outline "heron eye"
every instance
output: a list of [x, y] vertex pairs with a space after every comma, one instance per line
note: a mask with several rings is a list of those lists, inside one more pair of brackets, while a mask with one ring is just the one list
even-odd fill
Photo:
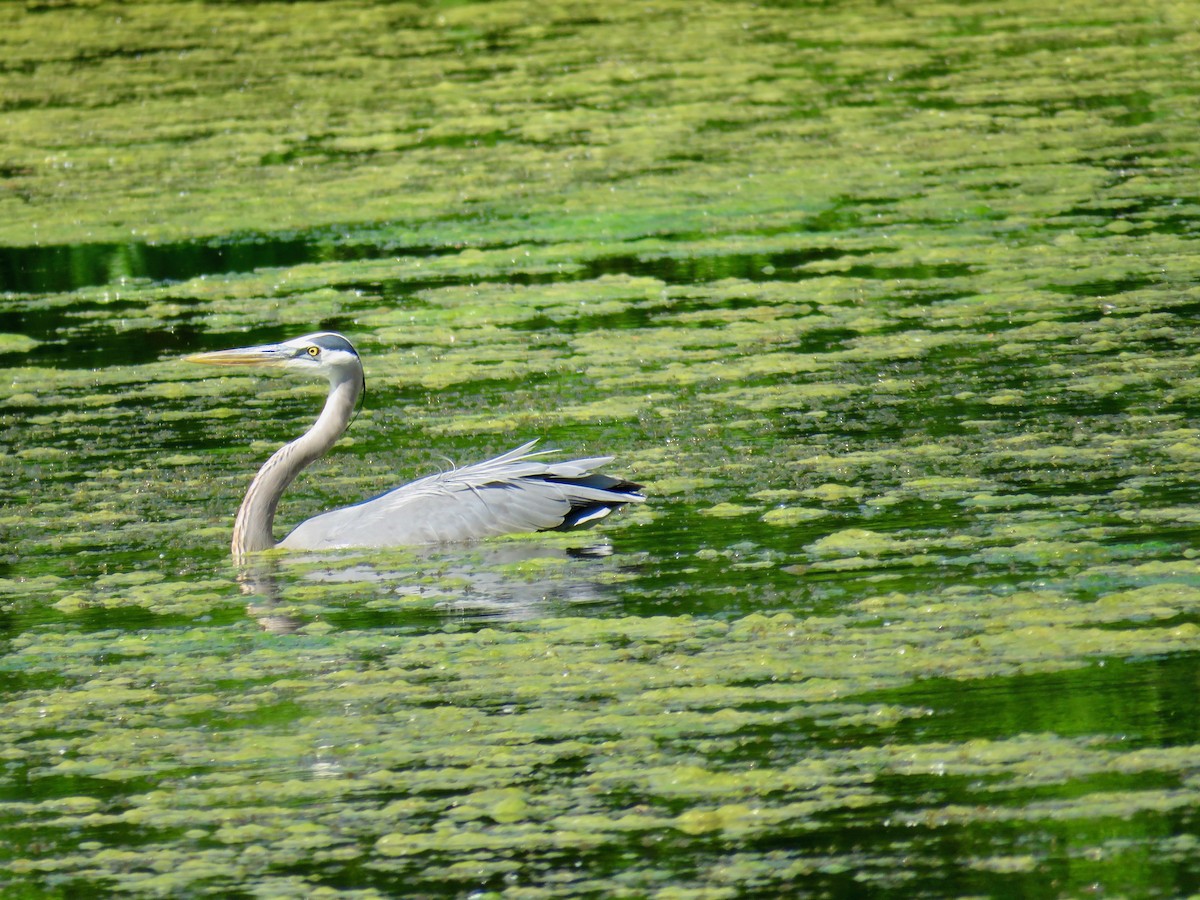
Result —
[[313, 358], [317, 358], [320, 354], [320, 349], [316, 346], [310, 346], [307, 350], [308, 355]]

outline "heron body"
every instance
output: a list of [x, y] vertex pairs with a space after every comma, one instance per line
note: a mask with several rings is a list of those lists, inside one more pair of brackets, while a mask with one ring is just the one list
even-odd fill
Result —
[[626, 503], [644, 501], [639, 485], [594, 471], [613, 457], [597, 457], [564, 461], [544, 460], [551, 451], [534, 451], [535, 440], [489, 460], [427, 476], [360, 503], [326, 512], [303, 522], [277, 544], [272, 529], [280, 497], [300, 471], [325, 454], [346, 429], [365, 384], [361, 359], [351, 343], [339, 333], [319, 332], [282, 343], [192, 355], [186, 360], [211, 365], [280, 367], [326, 377], [331, 387], [320, 417], [305, 434], [274, 452], [252, 480], [234, 522], [232, 555], [240, 561], [246, 554], [278, 546], [296, 550], [397, 546], [474, 540], [501, 534], [566, 529], [591, 524]]

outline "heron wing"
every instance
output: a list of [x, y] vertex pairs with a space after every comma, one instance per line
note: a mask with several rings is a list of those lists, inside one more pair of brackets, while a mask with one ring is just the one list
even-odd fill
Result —
[[638, 485], [592, 470], [612, 460], [611, 456], [552, 462], [542, 458], [551, 451], [533, 451], [536, 440], [487, 461], [421, 478], [368, 501], [321, 514], [301, 524], [279, 544], [292, 549], [323, 549], [343, 547], [377, 547], [466, 541], [504, 534], [570, 528], [594, 522], [624, 503], [643, 501]]

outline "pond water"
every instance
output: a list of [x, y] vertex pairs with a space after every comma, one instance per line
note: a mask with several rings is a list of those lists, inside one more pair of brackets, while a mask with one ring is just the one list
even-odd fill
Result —
[[[1176, 897], [1200, 892], [1200, 509], [1194, 501], [1200, 466], [1200, 145], [1196, 141], [1200, 7], [1174, 3], [751, 4], [657, 1], [650, 3], [11, 4], [0, 9], [0, 641], [0, 882], [6, 896], [483, 897]], [[534, 438], [571, 454], [613, 453], [612, 471], [646, 484], [649, 501], [583, 533], [527, 536], [466, 547], [265, 557], [241, 572], [228, 559], [232, 515], [256, 466], [314, 419], [324, 387], [264, 373], [218, 374], [182, 363], [184, 354], [297, 336], [320, 328], [348, 333], [367, 362], [367, 399], [345, 438], [284, 496], [278, 526]]]

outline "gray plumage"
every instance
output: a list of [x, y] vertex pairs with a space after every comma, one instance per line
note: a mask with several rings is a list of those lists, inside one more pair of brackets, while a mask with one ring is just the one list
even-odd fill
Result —
[[[591, 524], [625, 503], [644, 501], [637, 484], [593, 471], [613, 459], [607, 456], [556, 462], [543, 459], [550, 451], [534, 451], [535, 440], [492, 459], [421, 478], [375, 498], [313, 517], [295, 528], [278, 546], [301, 550], [347, 547], [378, 547], [473, 540], [502, 534], [572, 528]], [[304, 370], [329, 378], [330, 394], [313, 428], [272, 455], [251, 482], [235, 521], [232, 548], [235, 559], [243, 559], [247, 553], [274, 547], [273, 522], [279, 499], [296, 475], [333, 445], [347, 427], [364, 384], [362, 364], [355, 349], [343, 336], [327, 332], [308, 335], [284, 343], [188, 356], [189, 361], [213, 365], [261, 365]]]

